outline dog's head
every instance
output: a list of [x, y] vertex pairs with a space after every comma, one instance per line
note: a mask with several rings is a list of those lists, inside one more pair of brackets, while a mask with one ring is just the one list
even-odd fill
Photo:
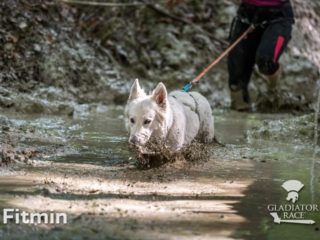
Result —
[[152, 137], [159, 138], [155, 140], [162, 140], [165, 136], [165, 129], [166, 113], [168, 106], [168, 101], [167, 92], [166, 88], [163, 83], [159, 83], [151, 95], [146, 95], [144, 91], [140, 86], [137, 78], [131, 88], [130, 94], [127, 105], [125, 111], [125, 120], [127, 129], [130, 135], [129, 138], [129, 143], [138, 146], [145, 146]]

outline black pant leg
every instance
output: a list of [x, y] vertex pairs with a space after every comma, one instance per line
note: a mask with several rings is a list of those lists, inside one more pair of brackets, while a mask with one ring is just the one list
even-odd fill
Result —
[[294, 25], [294, 15], [292, 7], [290, 2], [287, 2], [279, 8], [269, 10], [269, 19], [267, 19], [269, 23], [266, 27], [262, 36], [260, 44], [257, 51], [256, 61], [258, 65], [259, 69], [262, 73], [267, 75], [271, 75], [275, 73], [279, 67], [279, 59], [286, 48], [291, 38], [292, 28], [293, 23]]
[[277, 21], [269, 25], [265, 30], [262, 36], [261, 41], [258, 48], [256, 57], [256, 61], [259, 68], [260, 72], [266, 75], [272, 75], [277, 71], [279, 67], [279, 62], [278, 64], [279, 59], [286, 48], [291, 38], [292, 26], [292, 22], [284, 20], [280, 21]]
[[[261, 35], [261, 31], [256, 31], [251, 33], [236, 46], [230, 53], [228, 57], [229, 87], [230, 85], [231, 90], [240, 89], [247, 91], [248, 86], [255, 62], [256, 51], [260, 41]], [[230, 33], [230, 43], [234, 42], [250, 25], [239, 20], [235, 20], [234, 25]]]

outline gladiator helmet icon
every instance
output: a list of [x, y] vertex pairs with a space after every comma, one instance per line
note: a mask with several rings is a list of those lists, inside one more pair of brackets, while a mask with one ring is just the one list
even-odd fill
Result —
[[288, 180], [282, 184], [282, 186], [288, 193], [286, 200], [288, 201], [292, 201], [292, 203], [294, 203], [298, 200], [299, 196], [298, 192], [304, 187], [304, 184], [297, 180]]

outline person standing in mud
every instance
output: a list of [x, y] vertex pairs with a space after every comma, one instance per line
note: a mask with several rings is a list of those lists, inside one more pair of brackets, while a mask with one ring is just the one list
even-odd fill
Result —
[[[251, 102], [248, 87], [255, 63], [257, 65], [260, 73], [264, 75], [268, 85], [270, 97], [276, 98], [276, 96], [270, 96], [276, 94], [277, 83], [281, 76], [281, 67], [279, 60], [287, 45], [291, 38], [292, 26], [294, 23], [294, 15], [290, 0], [241, 0], [240, 6], [237, 12], [237, 15], [231, 23], [229, 39], [231, 44], [248, 29], [251, 24], [256, 24], [256, 29], [252, 32], [231, 51], [228, 57], [229, 87], [231, 94], [231, 108], [240, 111], [251, 111]], [[170, 8], [184, 0], [167, 0], [167, 4]], [[257, 103], [259, 105], [259, 98]]]

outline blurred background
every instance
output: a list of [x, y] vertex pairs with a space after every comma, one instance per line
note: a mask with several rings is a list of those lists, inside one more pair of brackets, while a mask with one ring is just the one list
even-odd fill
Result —
[[[131, 83], [138, 77], [142, 82], [144, 87], [151, 90], [159, 81], [165, 82], [170, 91], [179, 88], [192, 79], [207, 65], [220, 54], [227, 45], [230, 23], [235, 15], [239, 2], [235, 0], [216, 1], [208, 0], [199, 1], [195, 0], [186, 1], [172, 9], [165, 8], [165, 1], [110, 1], [105, 5], [90, 1], [85, 2], [68, 0], [3, 0], [0, 4], [0, 107], [12, 109], [19, 112], [73, 114], [75, 105], [87, 103], [125, 104]], [[288, 50], [281, 60], [284, 67], [284, 75], [279, 87], [279, 111], [310, 111], [314, 109], [314, 103], [317, 96], [317, 82], [319, 78], [319, 61], [320, 43], [319, 22], [320, 2], [316, 0], [292, 0], [297, 20]], [[208, 97], [213, 107], [229, 107], [230, 101], [227, 83], [226, 59], [207, 74], [197, 87], [198, 91]], [[268, 102], [265, 83], [256, 73], [250, 86], [253, 98], [260, 95]], [[258, 111], [269, 111], [262, 106]]]

